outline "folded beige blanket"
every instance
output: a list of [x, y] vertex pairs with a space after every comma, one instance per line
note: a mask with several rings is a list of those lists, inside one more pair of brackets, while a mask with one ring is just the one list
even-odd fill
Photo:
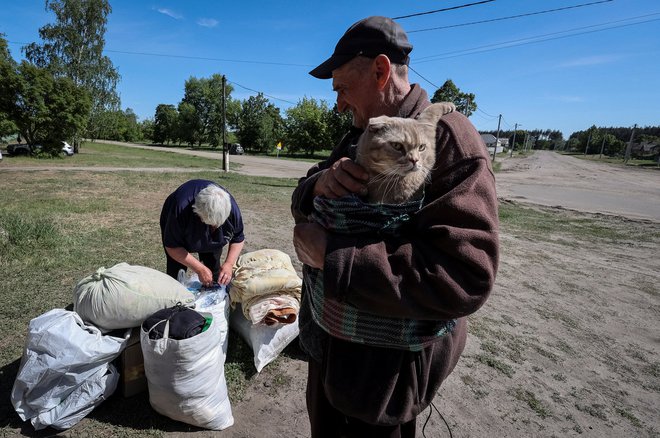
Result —
[[267, 324], [284, 323], [291, 323], [295, 321], [299, 310], [302, 285], [302, 280], [297, 274], [288, 255], [281, 251], [273, 249], [264, 249], [244, 254], [239, 258], [234, 268], [233, 278], [230, 289], [231, 304], [241, 303], [244, 315], [255, 324], [262, 322]]

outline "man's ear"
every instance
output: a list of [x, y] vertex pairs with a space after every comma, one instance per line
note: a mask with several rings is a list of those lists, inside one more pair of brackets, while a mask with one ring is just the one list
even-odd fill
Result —
[[380, 54], [374, 60], [373, 65], [375, 76], [377, 83], [378, 89], [381, 90], [385, 87], [390, 77], [391, 73], [391, 63], [389, 59], [386, 55]]

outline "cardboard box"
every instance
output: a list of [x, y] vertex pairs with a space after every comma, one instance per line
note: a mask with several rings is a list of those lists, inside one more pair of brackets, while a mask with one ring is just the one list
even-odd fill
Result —
[[120, 375], [119, 388], [124, 398], [131, 397], [144, 391], [147, 390], [147, 382], [144, 370], [144, 361], [140, 341], [140, 327], [134, 327], [128, 341], [127, 346], [121, 354], [119, 358], [119, 369]]

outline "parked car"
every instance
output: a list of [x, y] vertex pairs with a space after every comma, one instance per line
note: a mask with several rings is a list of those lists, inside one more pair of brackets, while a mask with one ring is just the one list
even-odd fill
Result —
[[62, 141], [63, 146], [62, 149], [61, 149], [64, 154], [68, 156], [73, 156], [74, 154], [74, 148], [65, 141]]
[[9, 144], [7, 147], [7, 153], [12, 156], [17, 155], [28, 155], [30, 154], [32, 150], [31, 146], [27, 144], [18, 143], [16, 144]]
[[237, 143], [231, 143], [229, 146], [229, 154], [234, 155], [243, 155], [244, 151], [241, 145]]
[[[34, 152], [36, 152], [42, 149], [42, 146], [38, 144], [34, 145], [30, 145], [25, 143], [17, 144], [11, 144], [7, 146], [7, 153], [11, 155], [28, 155]], [[74, 148], [65, 141], [61, 141], [62, 145], [61, 152], [68, 156], [72, 156], [74, 153]]]

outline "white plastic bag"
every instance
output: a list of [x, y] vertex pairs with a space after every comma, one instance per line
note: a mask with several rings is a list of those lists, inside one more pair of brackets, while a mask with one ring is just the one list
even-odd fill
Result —
[[140, 326], [145, 319], [156, 311], [173, 306], [180, 302], [184, 305], [191, 305], [194, 300], [193, 294], [177, 281], [166, 274], [151, 268], [124, 263], [120, 263], [108, 268], [100, 268], [93, 274], [80, 281], [74, 289], [73, 298], [74, 309], [84, 320], [106, 331]]
[[299, 333], [298, 320], [290, 324], [277, 324], [269, 326], [261, 323], [255, 325], [245, 317], [239, 303], [231, 312], [229, 323], [231, 328], [236, 331], [253, 350], [255, 367], [258, 373], [268, 364], [274, 360], [284, 349], [285, 347], [297, 337]]
[[117, 357], [125, 347], [130, 331], [126, 331], [125, 337], [104, 336], [97, 327], [85, 325], [78, 313], [61, 309], [54, 309], [30, 321], [25, 347], [18, 373], [11, 394], [11, 401], [18, 415], [25, 421], [30, 420], [37, 431], [49, 426], [61, 429], [70, 428], [82, 419], [94, 408], [114, 392], [118, 379], [117, 370], [109, 363]]
[[229, 297], [225, 294], [221, 302], [203, 310], [213, 315], [212, 323], [207, 330], [187, 339], [177, 340], [168, 338], [169, 321], [166, 325], [163, 338], [150, 340], [148, 331], [141, 329], [141, 345], [144, 358], [145, 374], [147, 378], [151, 406], [158, 412], [172, 419], [207, 429], [222, 430], [232, 425], [234, 421], [228, 396], [224, 371], [227, 341]]

